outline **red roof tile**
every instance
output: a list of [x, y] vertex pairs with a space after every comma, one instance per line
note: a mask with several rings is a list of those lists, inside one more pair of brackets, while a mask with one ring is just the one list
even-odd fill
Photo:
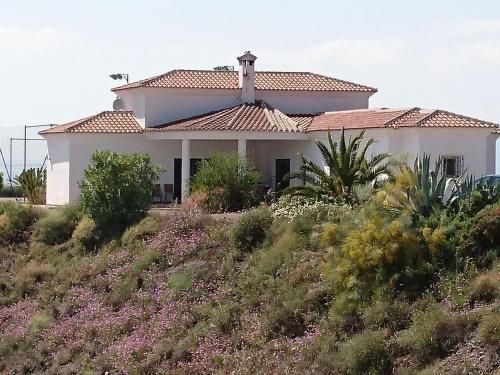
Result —
[[287, 116], [278, 110], [271, 107], [263, 102], [257, 102], [253, 104], [246, 104], [221, 110], [198, 116], [169, 123], [148, 129], [151, 131], [245, 131], [280, 132], [299, 132], [304, 131], [312, 116]]
[[[312, 91], [343, 91], [376, 92], [377, 89], [359, 84], [308, 72], [275, 72], [257, 71], [255, 79], [255, 89], [260, 90]], [[202, 89], [238, 89], [238, 71], [196, 70], [174, 70], [160, 75], [112, 89], [114, 91], [139, 87], [189, 88]]]
[[343, 128], [348, 129], [387, 128], [424, 127], [446, 127], [495, 128], [499, 125], [489, 122], [483, 121], [473, 118], [464, 116], [441, 110], [424, 110], [416, 107], [409, 109], [368, 109], [332, 112], [316, 116], [308, 127], [306, 131], [325, 131], [329, 129], [334, 130]]
[[[253, 104], [245, 104], [169, 123], [148, 129], [148, 131], [249, 131], [272, 132], [304, 132], [349, 129], [429, 127], [492, 128], [495, 134], [500, 134], [497, 124], [440, 110], [429, 111], [418, 108], [404, 109], [366, 109], [331, 112], [318, 115], [295, 114], [287, 115], [261, 101]], [[58, 126], [40, 132], [40, 134], [65, 133], [141, 133], [145, 130], [139, 124], [131, 111], [105, 111], [96, 115]]]
[[58, 126], [42, 131], [38, 134], [67, 133], [139, 133], [143, 131], [143, 129], [138, 122], [131, 111], [105, 111], [96, 115]]

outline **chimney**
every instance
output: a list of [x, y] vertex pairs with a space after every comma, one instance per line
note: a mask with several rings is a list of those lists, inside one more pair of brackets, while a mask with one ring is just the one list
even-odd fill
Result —
[[254, 87], [255, 81], [255, 61], [257, 57], [251, 54], [250, 51], [246, 51], [243, 55], [237, 58], [239, 62], [239, 86], [242, 91], [242, 103], [253, 103], [255, 100], [255, 91]]

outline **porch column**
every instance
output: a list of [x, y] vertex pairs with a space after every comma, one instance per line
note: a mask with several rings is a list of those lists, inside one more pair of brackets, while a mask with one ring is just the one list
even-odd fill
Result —
[[246, 139], [238, 139], [238, 156], [241, 158], [245, 158], [246, 156]]
[[181, 199], [182, 201], [189, 196], [190, 188], [189, 189], [190, 169], [190, 139], [182, 139], [181, 152], [182, 157], [181, 180]]

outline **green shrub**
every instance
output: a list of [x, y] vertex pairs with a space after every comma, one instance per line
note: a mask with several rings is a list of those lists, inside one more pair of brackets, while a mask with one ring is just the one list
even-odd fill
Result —
[[364, 311], [363, 318], [365, 327], [373, 329], [379, 329], [388, 328], [395, 332], [408, 328], [411, 322], [411, 316], [412, 310], [410, 305], [407, 302], [384, 300], [375, 302]]
[[226, 334], [230, 334], [231, 330], [236, 324], [239, 320], [239, 317], [242, 311], [242, 307], [238, 304], [230, 301], [221, 303], [212, 310], [211, 319], [217, 328], [220, 333]]
[[495, 311], [483, 317], [479, 324], [478, 329], [478, 335], [481, 341], [497, 350], [500, 348], [500, 311]]
[[210, 201], [205, 204], [209, 207], [215, 208], [220, 207], [220, 211], [236, 211], [253, 206], [254, 200], [251, 193], [255, 190], [260, 174], [258, 171], [249, 167], [247, 160], [241, 158], [235, 153], [214, 153], [210, 158], [200, 162], [198, 171], [193, 178], [191, 182], [191, 187], [193, 192], [203, 191], [207, 196], [205, 199]]
[[53, 319], [52, 316], [46, 313], [40, 313], [34, 316], [33, 316], [29, 324], [28, 328], [30, 333], [34, 335], [38, 334], [45, 329], [46, 329]]
[[121, 238], [121, 242], [123, 246], [127, 246], [131, 245], [135, 241], [140, 241], [159, 232], [161, 228], [161, 221], [156, 217], [151, 216], [147, 216], [142, 220], [138, 223], [128, 228], [123, 234]]
[[46, 196], [46, 170], [45, 166], [40, 168], [32, 168], [25, 170], [15, 179], [21, 188], [23, 196], [27, 198], [30, 203], [35, 204], [44, 204]]
[[345, 231], [346, 223], [326, 225], [320, 236], [322, 246], [330, 247], [322, 269], [326, 277], [331, 280], [339, 293], [346, 291], [359, 300], [368, 301], [377, 287], [390, 283], [399, 289], [413, 294], [413, 288], [424, 289], [431, 280], [427, 277], [418, 278], [419, 274], [425, 270], [423, 264], [427, 254], [422, 247], [420, 238], [409, 222], [405, 217], [392, 218], [386, 211], [380, 210], [364, 209], [353, 222], [357, 224], [354, 229], [349, 228]]
[[152, 166], [150, 162], [151, 158], [147, 155], [137, 154], [121, 155], [117, 153], [108, 151], [96, 151], [92, 156], [90, 164], [84, 173], [84, 180], [80, 182], [82, 207], [85, 214], [94, 220], [99, 230], [112, 232], [124, 230], [125, 228], [143, 218], [146, 214], [151, 202], [154, 182], [158, 179], [160, 168], [156, 166]]
[[28, 239], [33, 224], [38, 217], [38, 213], [34, 210], [32, 206], [23, 205], [11, 202], [7, 202], [5, 203], [0, 203], [0, 243], [5, 245], [22, 242]]
[[243, 253], [251, 252], [254, 248], [260, 245], [265, 240], [266, 232], [271, 225], [273, 220], [269, 209], [263, 207], [263, 208], [254, 209], [248, 212], [244, 213], [233, 227], [232, 230], [232, 239], [237, 249]]
[[205, 267], [205, 261], [191, 261], [183, 266], [178, 268], [169, 278], [167, 282], [167, 286], [172, 289], [179, 293], [187, 291], [192, 285], [195, 279], [204, 271]]
[[66, 205], [62, 207], [48, 211], [49, 213], [37, 221], [34, 226], [33, 238], [34, 240], [51, 246], [63, 243], [70, 239], [81, 218], [81, 214], [79, 206], [75, 205]]
[[478, 213], [476, 217], [476, 223], [477, 239], [479, 244], [487, 248], [491, 248], [500, 245], [500, 205], [496, 205], [487, 207]]
[[327, 203], [317, 199], [300, 196], [295, 196], [290, 194], [286, 194], [279, 197], [278, 201], [271, 205], [271, 209], [273, 217], [278, 218], [283, 218], [288, 220], [292, 220], [298, 217], [303, 217], [317, 224], [324, 221], [337, 223], [346, 215], [351, 211], [350, 205], [342, 204]]
[[391, 363], [389, 348], [382, 331], [368, 331], [354, 336], [339, 346], [339, 350], [332, 360], [337, 362], [340, 366], [344, 373], [351, 374], [379, 374], [390, 373]]
[[407, 330], [403, 332], [400, 338], [400, 342], [404, 348], [408, 350], [416, 356], [420, 363], [425, 364], [432, 362], [434, 359], [441, 358], [447, 355], [461, 342], [462, 342], [470, 329], [470, 323], [467, 318], [461, 315], [452, 315], [440, 307], [434, 306], [425, 311], [417, 312], [414, 317], [412, 326]]
[[82, 246], [86, 250], [91, 251], [95, 250], [99, 242], [99, 235], [97, 232], [95, 224], [93, 220], [85, 216], [80, 220], [80, 221], [74, 230], [71, 239], [76, 243]]
[[489, 303], [493, 302], [500, 297], [500, 274], [491, 272], [491, 273], [481, 274], [471, 281], [469, 287], [469, 291], [471, 302], [482, 302]]

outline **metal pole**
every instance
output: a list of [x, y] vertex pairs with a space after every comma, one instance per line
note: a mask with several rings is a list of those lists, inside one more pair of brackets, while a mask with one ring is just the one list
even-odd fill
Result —
[[26, 171], [27, 155], [27, 125], [24, 125], [24, 169], [22, 170]]
[[12, 164], [13, 166], [12, 159], [12, 145], [13, 139], [11, 136], [10, 140], [9, 157], [9, 180], [12, 188]]

